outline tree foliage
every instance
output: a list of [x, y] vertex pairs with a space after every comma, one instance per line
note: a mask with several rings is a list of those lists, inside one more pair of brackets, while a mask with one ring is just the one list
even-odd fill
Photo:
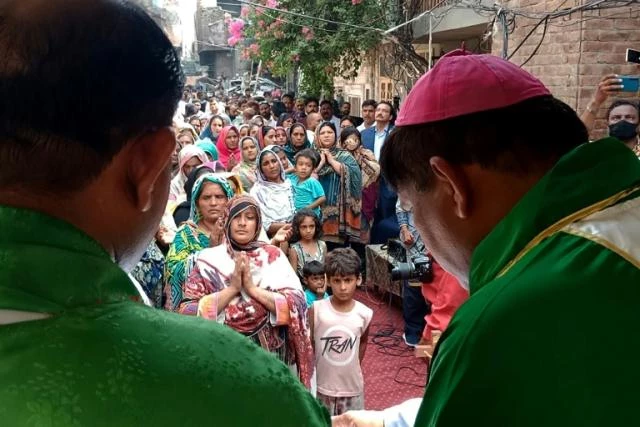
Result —
[[366, 54], [369, 50], [379, 44], [383, 37], [381, 29], [388, 28], [390, 21], [388, 0], [283, 0], [279, 3], [274, 0], [265, 0], [264, 7], [256, 6], [244, 6], [242, 16], [246, 23], [243, 30], [244, 36], [243, 59], [263, 60], [263, 66], [267, 68], [275, 75], [284, 76], [295, 71], [301, 72], [303, 77], [301, 90], [305, 93], [318, 95], [322, 92], [331, 92], [333, 88], [333, 77], [338, 76], [352, 79], [356, 76]]

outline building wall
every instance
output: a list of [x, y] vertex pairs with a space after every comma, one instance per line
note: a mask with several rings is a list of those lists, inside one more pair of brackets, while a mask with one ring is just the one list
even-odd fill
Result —
[[335, 90], [342, 89], [344, 99], [351, 102], [351, 110], [353, 115], [360, 116], [361, 104], [366, 98], [377, 99], [379, 98], [380, 91], [379, 87], [380, 79], [378, 67], [376, 59], [375, 49], [367, 56], [367, 60], [362, 63], [359, 70], [358, 75], [355, 79], [348, 80], [339, 77], [334, 79]]
[[[592, 97], [602, 76], [609, 73], [626, 74], [640, 74], [640, 70], [637, 66], [625, 63], [625, 48], [640, 48], [640, 6], [633, 5], [625, 7], [595, 11], [578, 11], [567, 17], [550, 20], [546, 34], [536, 53], [527, 63], [524, 68], [542, 80], [549, 88], [555, 96], [567, 103], [581, 115]], [[529, 12], [539, 12], [552, 11], [559, 7], [566, 8], [580, 5], [580, 0], [558, 1], [522, 0], [508, 0], [503, 4], [510, 9], [523, 9]], [[514, 32], [508, 36], [508, 51], [510, 55], [539, 20], [517, 17]], [[513, 56], [510, 60], [519, 65], [526, 61], [535, 50], [542, 37], [544, 23], [534, 31], [532, 35]], [[605, 110], [613, 99], [612, 97], [599, 111], [595, 129], [592, 133], [593, 138], [602, 137], [606, 132]], [[502, 53], [502, 32], [494, 33], [492, 51], [496, 56]], [[623, 94], [627, 97], [638, 96], [635, 94]]]

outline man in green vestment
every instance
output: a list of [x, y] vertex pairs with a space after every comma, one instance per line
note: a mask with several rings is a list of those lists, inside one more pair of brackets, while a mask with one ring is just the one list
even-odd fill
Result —
[[607, 426], [640, 425], [640, 363], [640, 336], [637, 331], [640, 320], [640, 162], [624, 144], [612, 138], [586, 144], [588, 134], [573, 109], [551, 96], [542, 83], [514, 64], [490, 55], [475, 55], [455, 50], [439, 60], [435, 67], [418, 81], [403, 104], [394, 132], [384, 146], [381, 161], [383, 171], [402, 199], [413, 206], [416, 224], [425, 243], [440, 264], [470, 289], [470, 299], [458, 310], [436, 347], [424, 397], [384, 411], [348, 413], [334, 419], [334, 426], [535, 426]]
[[183, 79], [179, 60], [171, 43], [149, 16], [138, 7], [123, 0], [7, 0], [0, 3], [0, 229], [0, 425], [9, 426], [326, 426], [330, 422], [328, 414], [283, 364], [239, 334], [214, 322], [156, 310], [141, 303], [141, 292], [125, 274], [136, 264], [155, 232], [166, 205], [170, 179], [170, 159], [176, 145], [170, 122], [182, 92]]

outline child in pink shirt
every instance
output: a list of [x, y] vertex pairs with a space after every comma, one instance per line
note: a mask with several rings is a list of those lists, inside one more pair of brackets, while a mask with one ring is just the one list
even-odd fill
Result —
[[339, 415], [349, 410], [364, 410], [364, 384], [361, 367], [367, 342], [369, 325], [373, 314], [372, 310], [363, 304], [353, 299], [356, 287], [361, 282], [360, 267], [360, 258], [354, 250], [349, 248], [340, 248], [332, 251], [325, 257], [325, 272], [327, 281], [333, 292], [329, 299], [315, 301], [309, 311], [310, 326], [315, 353], [317, 378], [317, 396], [327, 408], [331, 415]]

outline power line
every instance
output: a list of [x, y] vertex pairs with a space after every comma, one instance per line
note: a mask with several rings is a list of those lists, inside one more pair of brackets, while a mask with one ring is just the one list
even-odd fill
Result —
[[419, 14], [405, 22], [395, 26], [383, 32], [383, 34], [388, 34], [396, 30], [414, 22], [425, 16], [429, 14], [434, 10], [439, 7], [448, 0], [440, 0], [435, 6], [430, 9]]
[[238, 0], [240, 3], [249, 5], [255, 8], [260, 8], [274, 11], [299, 17], [310, 19], [341, 26], [346, 26], [354, 28], [369, 31], [383, 32], [380, 28], [371, 27], [367, 27], [348, 23], [335, 21], [313, 16], [290, 11], [282, 9], [274, 8], [265, 5], [259, 4], [254, 3], [246, 0]]
[[[543, 33], [539, 42], [531, 55], [523, 62], [522, 66], [529, 62], [538, 51], [545, 37], [549, 25], [554, 25], [560, 27], [572, 25], [593, 19], [614, 19], [610, 17], [587, 17], [578, 21], [572, 20], [566, 24], [554, 23], [553, 20], [577, 13], [592, 10], [600, 10], [622, 8], [640, 3], [640, 0], [590, 0], [581, 5], [560, 9], [568, 0], [563, 1], [554, 11], [531, 12], [522, 9], [510, 8], [496, 5], [488, 6], [482, 4], [480, 0], [462, 0], [452, 3], [449, 7], [445, 8], [441, 5], [451, 0], [441, 0], [433, 7], [400, 24], [386, 30], [327, 19], [263, 5], [247, 0], [237, 0], [243, 4], [248, 5], [255, 9], [259, 8], [297, 17], [342, 26], [381, 33], [384, 38], [393, 38], [391, 33], [428, 15], [436, 16], [441, 20], [431, 27], [432, 32], [453, 9], [471, 9], [481, 16], [494, 16], [489, 28], [497, 23], [501, 24], [503, 35], [502, 56], [506, 59], [511, 59], [531, 36], [539, 26], [544, 24]], [[515, 17], [539, 20], [509, 55], [508, 51], [508, 35], [512, 33], [516, 24]], [[304, 25], [278, 17], [284, 22], [301, 27], [306, 26], [313, 29], [330, 33], [339, 31], [308, 25]], [[440, 8], [444, 9], [440, 14], [436, 15], [433, 11]], [[269, 18], [276, 19], [272, 15], [266, 14]], [[232, 5], [228, 3], [218, 3], [221, 4]], [[486, 29], [490, 34], [492, 30]]]

